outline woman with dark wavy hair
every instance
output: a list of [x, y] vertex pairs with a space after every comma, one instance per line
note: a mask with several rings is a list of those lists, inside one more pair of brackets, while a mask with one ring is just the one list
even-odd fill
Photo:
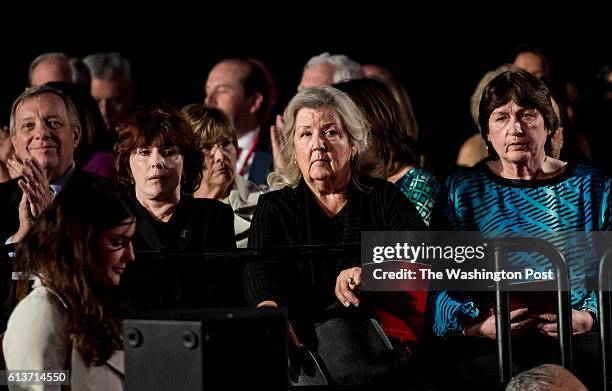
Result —
[[[167, 105], [155, 105], [141, 108], [118, 127], [118, 140], [115, 146], [114, 165], [121, 183], [131, 188], [132, 197], [136, 211], [137, 223], [134, 245], [135, 251], [169, 251], [175, 253], [200, 253], [212, 249], [235, 249], [236, 245], [234, 240], [233, 213], [231, 207], [217, 200], [201, 198], [196, 199], [191, 196], [199, 188], [202, 178], [203, 156], [196, 137], [187, 121], [177, 109]], [[222, 269], [208, 270], [203, 276], [181, 267], [179, 273], [184, 275], [178, 305], [185, 306], [233, 305], [238, 303], [223, 298], [228, 296], [219, 292], [217, 288], [221, 281], [227, 279], [229, 285], [236, 283], [235, 294], [242, 295], [240, 272], [233, 272], [220, 265], [214, 264]], [[166, 281], [175, 285], [170, 275], [166, 275]]]
[[22, 272], [22, 278], [17, 285], [18, 303], [10, 317], [3, 343], [3, 349], [8, 370], [70, 370], [70, 384], [74, 390], [108, 389], [116, 390], [123, 389], [122, 317], [124, 308], [115, 291], [127, 263], [135, 260], [131, 240], [135, 230], [135, 219], [128, 200], [120, 193], [89, 181], [72, 185], [59, 194], [52, 205], [43, 214], [17, 249], [16, 268]]
[[209, 199], [195, 199], [190, 196], [199, 188], [202, 176], [203, 155], [199, 148], [199, 143], [189, 125], [179, 111], [168, 105], [156, 105], [142, 108], [126, 120], [118, 129], [119, 135], [115, 148], [115, 167], [120, 183], [132, 187], [137, 209], [137, 234], [135, 238], [135, 250], [163, 250], [200, 251], [208, 247], [223, 248], [236, 248], [233, 244], [233, 214], [231, 208], [218, 201]]

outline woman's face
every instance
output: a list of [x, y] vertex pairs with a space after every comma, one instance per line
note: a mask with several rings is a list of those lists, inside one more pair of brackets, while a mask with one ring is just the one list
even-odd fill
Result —
[[536, 109], [528, 109], [520, 106], [513, 102], [510, 102], [495, 109], [490, 116], [488, 123], [489, 128], [488, 139], [499, 156], [502, 161], [514, 164], [527, 164], [538, 158], [545, 156], [544, 148], [549, 131], [545, 127], [544, 120], [540, 112]]
[[108, 276], [109, 280], [113, 286], [119, 285], [121, 276], [125, 269], [128, 263], [134, 260], [134, 253], [132, 243], [132, 238], [135, 232], [136, 226], [135, 219], [132, 217], [125, 220], [118, 225], [101, 231], [96, 243], [96, 256], [97, 264], [101, 267], [104, 274]]
[[236, 172], [237, 150], [232, 140], [222, 140], [215, 144], [209, 143], [204, 143], [201, 149], [204, 155], [204, 161], [203, 178], [202, 186], [208, 188], [216, 188], [220, 187], [227, 188], [232, 184], [235, 178]]
[[171, 199], [180, 194], [180, 187], [184, 161], [182, 156], [176, 146], [167, 146], [163, 147], [153, 146], [138, 147], [130, 156], [129, 162], [131, 171], [135, 184], [135, 188], [137, 196], [150, 200], [163, 201]]
[[298, 112], [296, 117], [294, 139], [295, 154], [298, 165], [304, 177], [307, 182], [322, 181], [330, 183], [341, 182], [347, 182], [351, 175], [350, 164], [351, 158], [356, 151], [350, 144], [348, 134], [343, 127], [340, 118], [333, 109], [327, 108], [302, 108]]

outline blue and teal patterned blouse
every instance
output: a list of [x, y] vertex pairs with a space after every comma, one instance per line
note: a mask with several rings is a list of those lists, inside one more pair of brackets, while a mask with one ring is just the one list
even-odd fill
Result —
[[[485, 236], [503, 233], [545, 233], [603, 231], [611, 231], [611, 178], [605, 176], [598, 170], [587, 164], [569, 165], [563, 173], [553, 178], [541, 180], [508, 180], [493, 174], [484, 163], [474, 168], [458, 170], [447, 179], [442, 208], [452, 228], [459, 231], [481, 231]], [[431, 295], [429, 304], [434, 333], [440, 336], [460, 334], [463, 330], [463, 318], [474, 318], [485, 308], [478, 308], [470, 293], [465, 293], [441, 291]], [[585, 247], [564, 252], [569, 268], [572, 283], [571, 302], [574, 309], [590, 309], [597, 315], [597, 301], [595, 292], [586, 290], [583, 284], [577, 285], [584, 281], [584, 277], [594, 274], [595, 256], [594, 250], [584, 251]], [[544, 266], [536, 260], [536, 266]]]
[[402, 192], [414, 205], [417, 211], [427, 226], [429, 226], [433, 209], [437, 202], [441, 189], [441, 185], [437, 178], [431, 173], [419, 167], [415, 167], [402, 176], [395, 184]]

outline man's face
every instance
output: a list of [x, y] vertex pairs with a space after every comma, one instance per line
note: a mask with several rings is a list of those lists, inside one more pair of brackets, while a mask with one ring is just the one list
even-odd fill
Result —
[[68, 82], [72, 82], [71, 71], [69, 64], [63, 61], [48, 60], [40, 63], [33, 69], [31, 77], [30, 85], [34, 87], [46, 84], [48, 82], [59, 81]]
[[298, 87], [298, 92], [306, 88], [324, 86], [333, 84], [333, 77], [335, 70], [334, 66], [328, 63], [320, 63], [307, 67], [304, 71], [300, 83]]
[[128, 115], [132, 102], [132, 94], [131, 87], [128, 82], [119, 76], [108, 80], [96, 78], [92, 78], [91, 89], [91, 94], [98, 104], [99, 109], [103, 117], [107, 130], [114, 132], [116, 128]]
[[80, 139], [80, 131], [78, 127], [74, 127], [70, 123], [65, 103], [60, 97], [52, 93], [45, 93], [22, 102], [17, 106], [15, 114], [15, 133], [10, 136], [19, 159], [36, 158], [43, 168], [50, 182], [64, 174], [72, 164], [74, 152]]
[[214, 66], [208, 76], [205, 87], [206, 96], [204, 102], [206, 106], [217, 108], [226, 114], [232, 121], [235, 127], [240, 127], [241, 119], [250, 113], [251, 99], [245, 95], [245, 90], [241, 82], [244, 76], [246, 69], [242, 65], [230, 62], [221, 62]]
[[522, 52], [514, 59], [513, 65], [517, 66], [518, 68], [523, 69], [540, 79], [546, 76], [545, 74], [544, 65], [540, 57], [534, 53], [530, 52]]

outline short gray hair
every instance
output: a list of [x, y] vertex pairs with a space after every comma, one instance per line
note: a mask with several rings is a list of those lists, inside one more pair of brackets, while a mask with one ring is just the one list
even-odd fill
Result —
[[104, 80], [109, 80], [118, 77], [122, 77], [127, 83], [132, 81], [130, 61], [118, 52], [110, 52], [108, 53], [100, 53], [92, 54], [84, 58], [83, 61], [90, 70], [92, 78], [96, 78]]
[[567, 376], [575, 377], [572, 373], [558, 365], [552, 364], [544, 364], [522, 372], [512, 378], [504, 391], [550, 391], [562, 389], [562, 387], [568, 380]]
[[47, 61], [63, 62], [69, 66], [70, 57], [64, 53], [60, 52], [50, 52], [44, 53], [39, 55], [30, 63], [28, 71], [28, 86], [30, 86], [32, 81], [32, 77], [34, 69], [40, 64]]
[[283, 143], [281, 153], [283, 167], [268, 175], [268, 182], [271, 188], [277, 189], [286, 186], [295, 187], [299, 183], [302, 173], [295, 159], [295, 152], [294, 137], [297, 113], [304, 108], [315, 109], [328, 108], [333, 110], [340, 118], [343, 128], [347, 132], [350, 145], [356, 148], [357, 152], [351, 162], [351, 173], [353, 181], [358, 181], [361, 174], [360, 161], [360, 155], [366, 150], [369, 125], [360, 110], [347, 94], [333, 87], [326, 86], [307, 88], [299, 92], [292, 98], [284, 112]]
[[80, 59], [68, 56], [68, 55], [62, 52], [47, 52], [49, 53], [44, 53], [38, 56], [30, 63], [28, 71], [28, 86], [31, 86], [32, 82], [32, 76], [35, 68], [40, 64], [47, 61], [52, 61], [65, 64], [70, 70], [71, 82], [82, 86], [89, 90], [91, 82], [89, 70]]
[[10, 135], [14, 136], [16, 132], [16, 111], [19, 104], [28, 101], [45, 94], [52, 94], [61, 98], [65, 105], [68, 118], [71, 127], [78, 130], [76, 131], [81, 135], [81, 129], [79, 115], [75, 105], [71, 98], [66, 94], [54, 88], [44, 85], [40, 86], [27, 88], [13, 103], [11, 110], [9, 126], [10, 130]]
[[332, 55], [328, 52], [323, 53], [313, 57], [308, 61], [304, 67], [304, 69], [314, 65], [325, 63], [331, 64], [335, 69], [332, 82], [334, 84], [343, 81], [357, 79], [364, 77], [362, 68], [360, 64], [352, 60], [347, 55], [339, 54]]

